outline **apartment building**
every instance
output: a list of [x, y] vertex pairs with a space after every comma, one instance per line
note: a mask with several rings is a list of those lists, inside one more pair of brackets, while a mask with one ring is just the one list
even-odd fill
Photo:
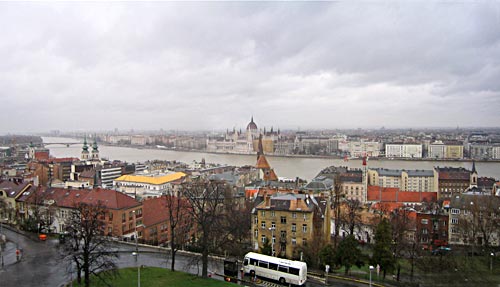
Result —
[[254, 250], [258, 251], [263, 248], [267, 241], [271, 244], [276, 256], [292, 259], [296, 259], [300, 258], [300, 253], [303, 247], [309, 244], [317, 244], [318, 241], [328, 242], [330, 235], [329, 205], [326, 200], [305, 194], [288, 193], [284, 194], [264, 195], [264, 199], [261, 203], [257, 205], [252, 214], [252, 243]]
[[387, 158], [422, 158], [423, 153], [422, 152], [422, 145], [420, 144], [386, 144], [385, 149], [385, 154]]

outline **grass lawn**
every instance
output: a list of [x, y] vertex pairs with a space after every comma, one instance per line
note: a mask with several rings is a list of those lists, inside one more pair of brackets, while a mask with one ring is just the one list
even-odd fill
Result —
[[[497, 287], [500, 286], [500, 258], [494, 258], [492, 264], [493, 270], [490, 270], [490, 258], [483, 256], [467, 257], [456, 255], [458, 256], [425, 256], [420, 259], [420, 264], [415, 265], [413, 284], [426, 287], [449, 286], [480, 286], [484, 287], [493, 286]], [[382, 271], [378, 277], [376, 271], [372, 271], [372, 281], [384, 284], [388, 284], [396, 286], [411, 286], [410, 279], [410, 275], [411, 263], [403, 259], [399, 261], [401, 268], [401, 282], [395, 281], [392, 277], [392, 273], [388, 273], [385, 279], [382, 278]], [[368, 280], [369, 276], [368, 263], [360, 268], [353, 266], [349, 275], [352, 277]], [[333, 270], [330, 274], [344, 276], [344, 267], [339, 269]]]
[[[191, 274], [178, 271], [173, 272], [167, 269], [154, 267], [143, 267], [141, 270], [141, 287], [165, 286], [174, 287], [178, 286], [187, 287], [216, 287], [233, 286], [236, 284], [213, 279], [205, 279]], [[111, 286], [127, 287], [128, 286], [133, 287], [137, 286], [137, 268], [126, 268], [118, 270], [118, 276], [109, 280]], [[91, 278], [91, 282], [90, 286], [97, 287], [107, 286], [100, 282], [95, 278]], [[79, 286], [75, 282], [73, 286]], [[83, 281], [81, 286], [84, 286]]]

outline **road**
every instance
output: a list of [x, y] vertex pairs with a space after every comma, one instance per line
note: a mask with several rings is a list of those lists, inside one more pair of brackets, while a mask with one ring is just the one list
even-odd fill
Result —
[[[0, 269], [0, 287], [7, 287], [34, 286], [40, 287], [45, 286], [63, 286], [72, 279], [76, 277], [74, 273], [69, 272], [68, 262], [63, 260], [58, 248], [59, 246], [58, 240], [52, 239], [45, 241], [40, 241], [17, 233], [7, 229], [3, 229], [8, 241], [4, 250], [4, 267]], [[119, 268], [130, 267], [141, 265], [170, 268], [170, 261], [167, 255], [164, 251], [160, 252], [158, 248], [150, 247], [139, 247], [139, 255], [137, 261], [132, 254], [136, 246], [118, 243], [113, 243], [112, 248], [118, 252], [119, 256], [116, 262]], [[193, 256], [180, 253], [176, 255], [176, 270], [187, 272], [194, 274], [201, 274], [201, 261], [194, 262]], [[223, 274], [223, 262], [215, 260], [209, 260], [209, 272]], [[17, 245], [22, 251], [22, 255], [19, 261], [16, 260], [16, 249]], [[308, 282], [307, 287], [325, 286], [322, 284], [316, 284], [312, 282]], [[336, 286], [353, 286], [339, 282], [334, 284]], [[271, 283], [264, 283], [263, 286], [278, 286]], [[223, 279], [218, 276], [213, 277], [217, 279]]]

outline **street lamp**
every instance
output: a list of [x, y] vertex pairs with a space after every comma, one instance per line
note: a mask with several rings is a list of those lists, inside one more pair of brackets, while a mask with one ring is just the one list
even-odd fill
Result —
[[369, 286], [372, 287], [372, 271], [374, 270], [374, 266], [370, 265], [369, 268], [370, 273], [370, 277]]
[[492, 252], [490, 254], [490, 271], [494, 270], [493, 269], [493, 258], [495, 254]]
[[136, 215], [136, 210], [133, 210], [134, 218], [134, 226], [135, 248], [135, 252], [132, 253], [132, 254], [135, 258], [136, 263], [138, 268], [138, 285], [136, 286], [140, 287], [140, 266], [138, 263], [138, 258], [139, 254], [138, 249], [138, 241], [137, 226], [137, 222], [136, 218], [137, 214]]
[[270, 227], [269, 229], [272, 233], [271, 245], [272, 247], [272, 255], [273, 257], [275, 253], [274, 248], [274, 239], [275, 241], [274, 235], [275, 227]]
[[[138, 279], [137, 283], [138, 282], [137, 286], [140, 287], [140, 265], [137, 264], [138, 272]], [[132, 254], [135, 258], [137, 263], [138, 253], [136, 252], [132, 252]]]

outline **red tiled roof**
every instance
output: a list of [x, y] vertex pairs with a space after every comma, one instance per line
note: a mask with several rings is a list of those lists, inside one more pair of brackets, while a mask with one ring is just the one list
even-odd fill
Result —
[[35, 151], [34, 155], [35, 159], [40, 161], [41, 160], [48, 160], [49, 158], [49, 152], [45, 151]]
[[407, 203], [419, 203], [425, 201], [436, 201], [437, 197], [437, 192], [423, 192], [405, 191], [401, 191], [397, 188], [385, 188], [377, 186], [368, 186], [368, 190], [367, 199], [369, 201], [390, 202]]
[[39, 187], [39, 188], [27, 190], [29, 191], [18, 200], [21, 201], [25, 201], [29, 203], [36, 204], [48, 204], [48, 201], [52, 200], [54, 205], [60, 207], [70, 208], [74, 208], [82, 199], [90, 193], [90, 190], [82, 189], [75, 189], [53, 188]]
[[98, 188], [93, 190], [81, 201], [88, 204], [96, 204], [100, 202], [104, 206], [109, 209], [124, 209], [133, 207], [141, 205], [141, 203], [130, 197], [124, 194], [114, 190], [104, 189]]
[[12, 198], [17, 197], [18, 194], [25, 189], [28, 188], [29, 182], [22, 181], [17, 179], [13, 180], [0, 180], [0, 190], [4, 190], [7, 196]]

